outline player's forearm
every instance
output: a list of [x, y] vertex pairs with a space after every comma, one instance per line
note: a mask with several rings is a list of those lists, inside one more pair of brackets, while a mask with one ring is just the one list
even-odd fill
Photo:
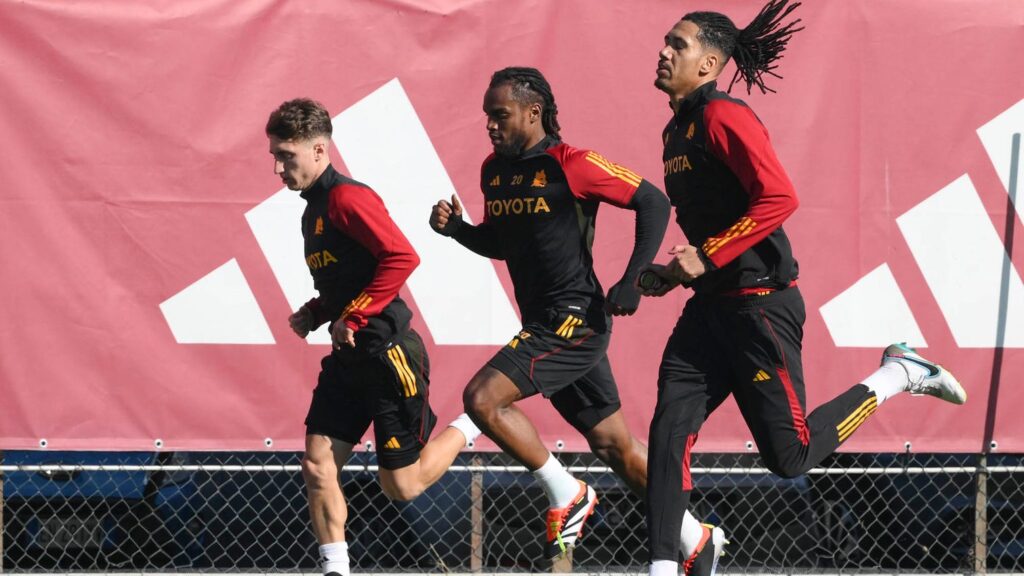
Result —
[[718, 268], [722, 268], [745, 251], [751, 248], [781, 226], [786, 219], [796, 210], [798, 203], [796, 196], [781, 188], [778, 192], [762, 192], [758, 198], [752, 202], [746, 214], [728, 229], [717, 235], [706, 240], [701, 247], [703, 255]]
[[313, 322], [312, 331], [322, 325], [339, 319], [347, 303], [340, 301], [336, 298], [330, 297], [330, 290], [326, 294], [322, 293], [308, 301], [304, 306], [312, 312]]
[[329, 319], [327, 307], [324, 303], [322, 298], [320, 296], [312, 298], [303, 305], [310, 313], [311, 317], [311, 326], [310, 331], [313, 331]]
[[503, 260], [504, 258], [500, 249], [500, 245], [494, 232], [490, 227], [485, 224], [477, 226], [466, 223], [462, 223], [452, 237], [462, 245], [479, 255], [492, 259]]
[[642, 180], [634, 195], [628, 207], [636, 212], [635, 235], [635, 241], [633, 250], [622, 279], [630, 283], [634, 281], [643, 267], [652, 262], [662, 242], [667, 226], [670, 214], [670, 203], [664, 193], [646, 180]]

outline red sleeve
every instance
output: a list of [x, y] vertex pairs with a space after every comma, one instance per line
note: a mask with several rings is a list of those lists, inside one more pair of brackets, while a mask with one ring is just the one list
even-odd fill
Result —
[[366, 248], [378, 261], [374, 277], [364, 289], [342, 312], [340, 318], [355, 331], [365, 326], [369, 318], [378, 314], [398, 295], [400, 289], [420, 261], [418, 256], [404, 235], [392, 220], [383, 202], [378, 195], [368, 188], [346, 184], [332, 188], [328, 209], [328, 217], [344, 233]]
[[709, 150], [730, 168], [751, 198], [747, 212], [729, 228], [706, 240], [702, 247], [704, 254], [718, 267], [722, 267], [777, 229], [797, 208], [798, 200], [793, 186], [775, 153], [766, 130], [748, 107], [725, 100], [715, 100], [707, 106], [705, 112]]
[[642, 178], [634, 172], [622, 166], [609, 161], [596, 152], [574, 148], [565, 144], [560, 144], [547, 150], [547, 153], [556, 158], [562, 166], [568, 180], [569, 187], [576, 198], [603, 201], [624, 208], [629, 204]]

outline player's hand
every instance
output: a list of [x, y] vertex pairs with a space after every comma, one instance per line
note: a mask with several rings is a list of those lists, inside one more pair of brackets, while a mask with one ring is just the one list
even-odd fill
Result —
[[291, 328], [300, 338], [305, 338], [312, 329], [314, 320], [312, 311], [305, 306], [301, 306], [297, 311], [290, 315], [288, 320]]
[[449, 237], [454, 235], [463, 222], [462, 216], [463, 212], [463, 208], [456, 195], [452, 194], [451, 203], [445, 200], [440, 200], [432, 209], [430, 220], [430, 225], [432, 229], [441, 234]]
[[334, 349], [340, 350], [343, 346], [347, 346], [351, 348], [355, 348], [355, 342], [354, 337], [355, 331], [350, 328], [344, 321], [340, 319], [334, 323], [332, 330], [332, 344]]
[[680, 283], [687, 285], [691, 284], [697, 278], [706, 272], [706, 268], [703, 262], [700, 258], [696, 247], [689, 245], [676, 245], [667, 252], [674, 257], [665, 267], [665, 271], [669, 277], [676, 279]]
[[640, 294], [632, 282], [622, 280], [611, 288], [608, 292], [605, 303], [605, 311], [615, 316], [626, 316], [634, 314], [639, 306], [640, 298]]
[[[678, 280], [668, 274], [666, 270], [666, 266], [651, 263], [645, 266], [641, 271], [637, 278], [636, 286], [641, 296], [660, 297], [666, 294], [680, 284]], [[654, 275], [658, 281], [653, 287], [646, 288], [639, 282], [645, 273]]]

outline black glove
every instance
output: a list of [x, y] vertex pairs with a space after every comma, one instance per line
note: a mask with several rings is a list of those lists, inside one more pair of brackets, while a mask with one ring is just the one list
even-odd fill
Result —
[[435, 230], [440, 234], [449, 237], [453, 237], [461, 227], [464, 222], [461, 214], [457, 214], [453, 211], [449, 215], [446, 224], [439, 230]]
[[636, 311], [640, 302], [641, 296], [632, 282], [622, 279], [608, 291], [605, 307], [607, 312], [617, 315], [630, 315]]

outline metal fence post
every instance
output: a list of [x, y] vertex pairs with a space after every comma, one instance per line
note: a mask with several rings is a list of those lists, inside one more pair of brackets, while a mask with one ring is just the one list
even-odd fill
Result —
[[[471, 524], [471, 546], [470, 569], [472, 573], [481, 573], [483, 568], [484, 544], [483, 536], [484, 532], [483, 495], [483, 473], [478, 470], [471, 473], [471, 506], [470, 510]], [[482, 459], [478, 456], [474, 456], [471, 460], [471, 464], [474, 468], [482, 466]]]
[[987, 456], [983, 453], [980, 454], [976, 477], [975, 505], [974, 542], [974, 555], [973, 570], [975, 574], [986, 575], [987, 543], [987, 531], [988, 527], [987, 508], [987, 482], [989, 473], [987, 467]]

